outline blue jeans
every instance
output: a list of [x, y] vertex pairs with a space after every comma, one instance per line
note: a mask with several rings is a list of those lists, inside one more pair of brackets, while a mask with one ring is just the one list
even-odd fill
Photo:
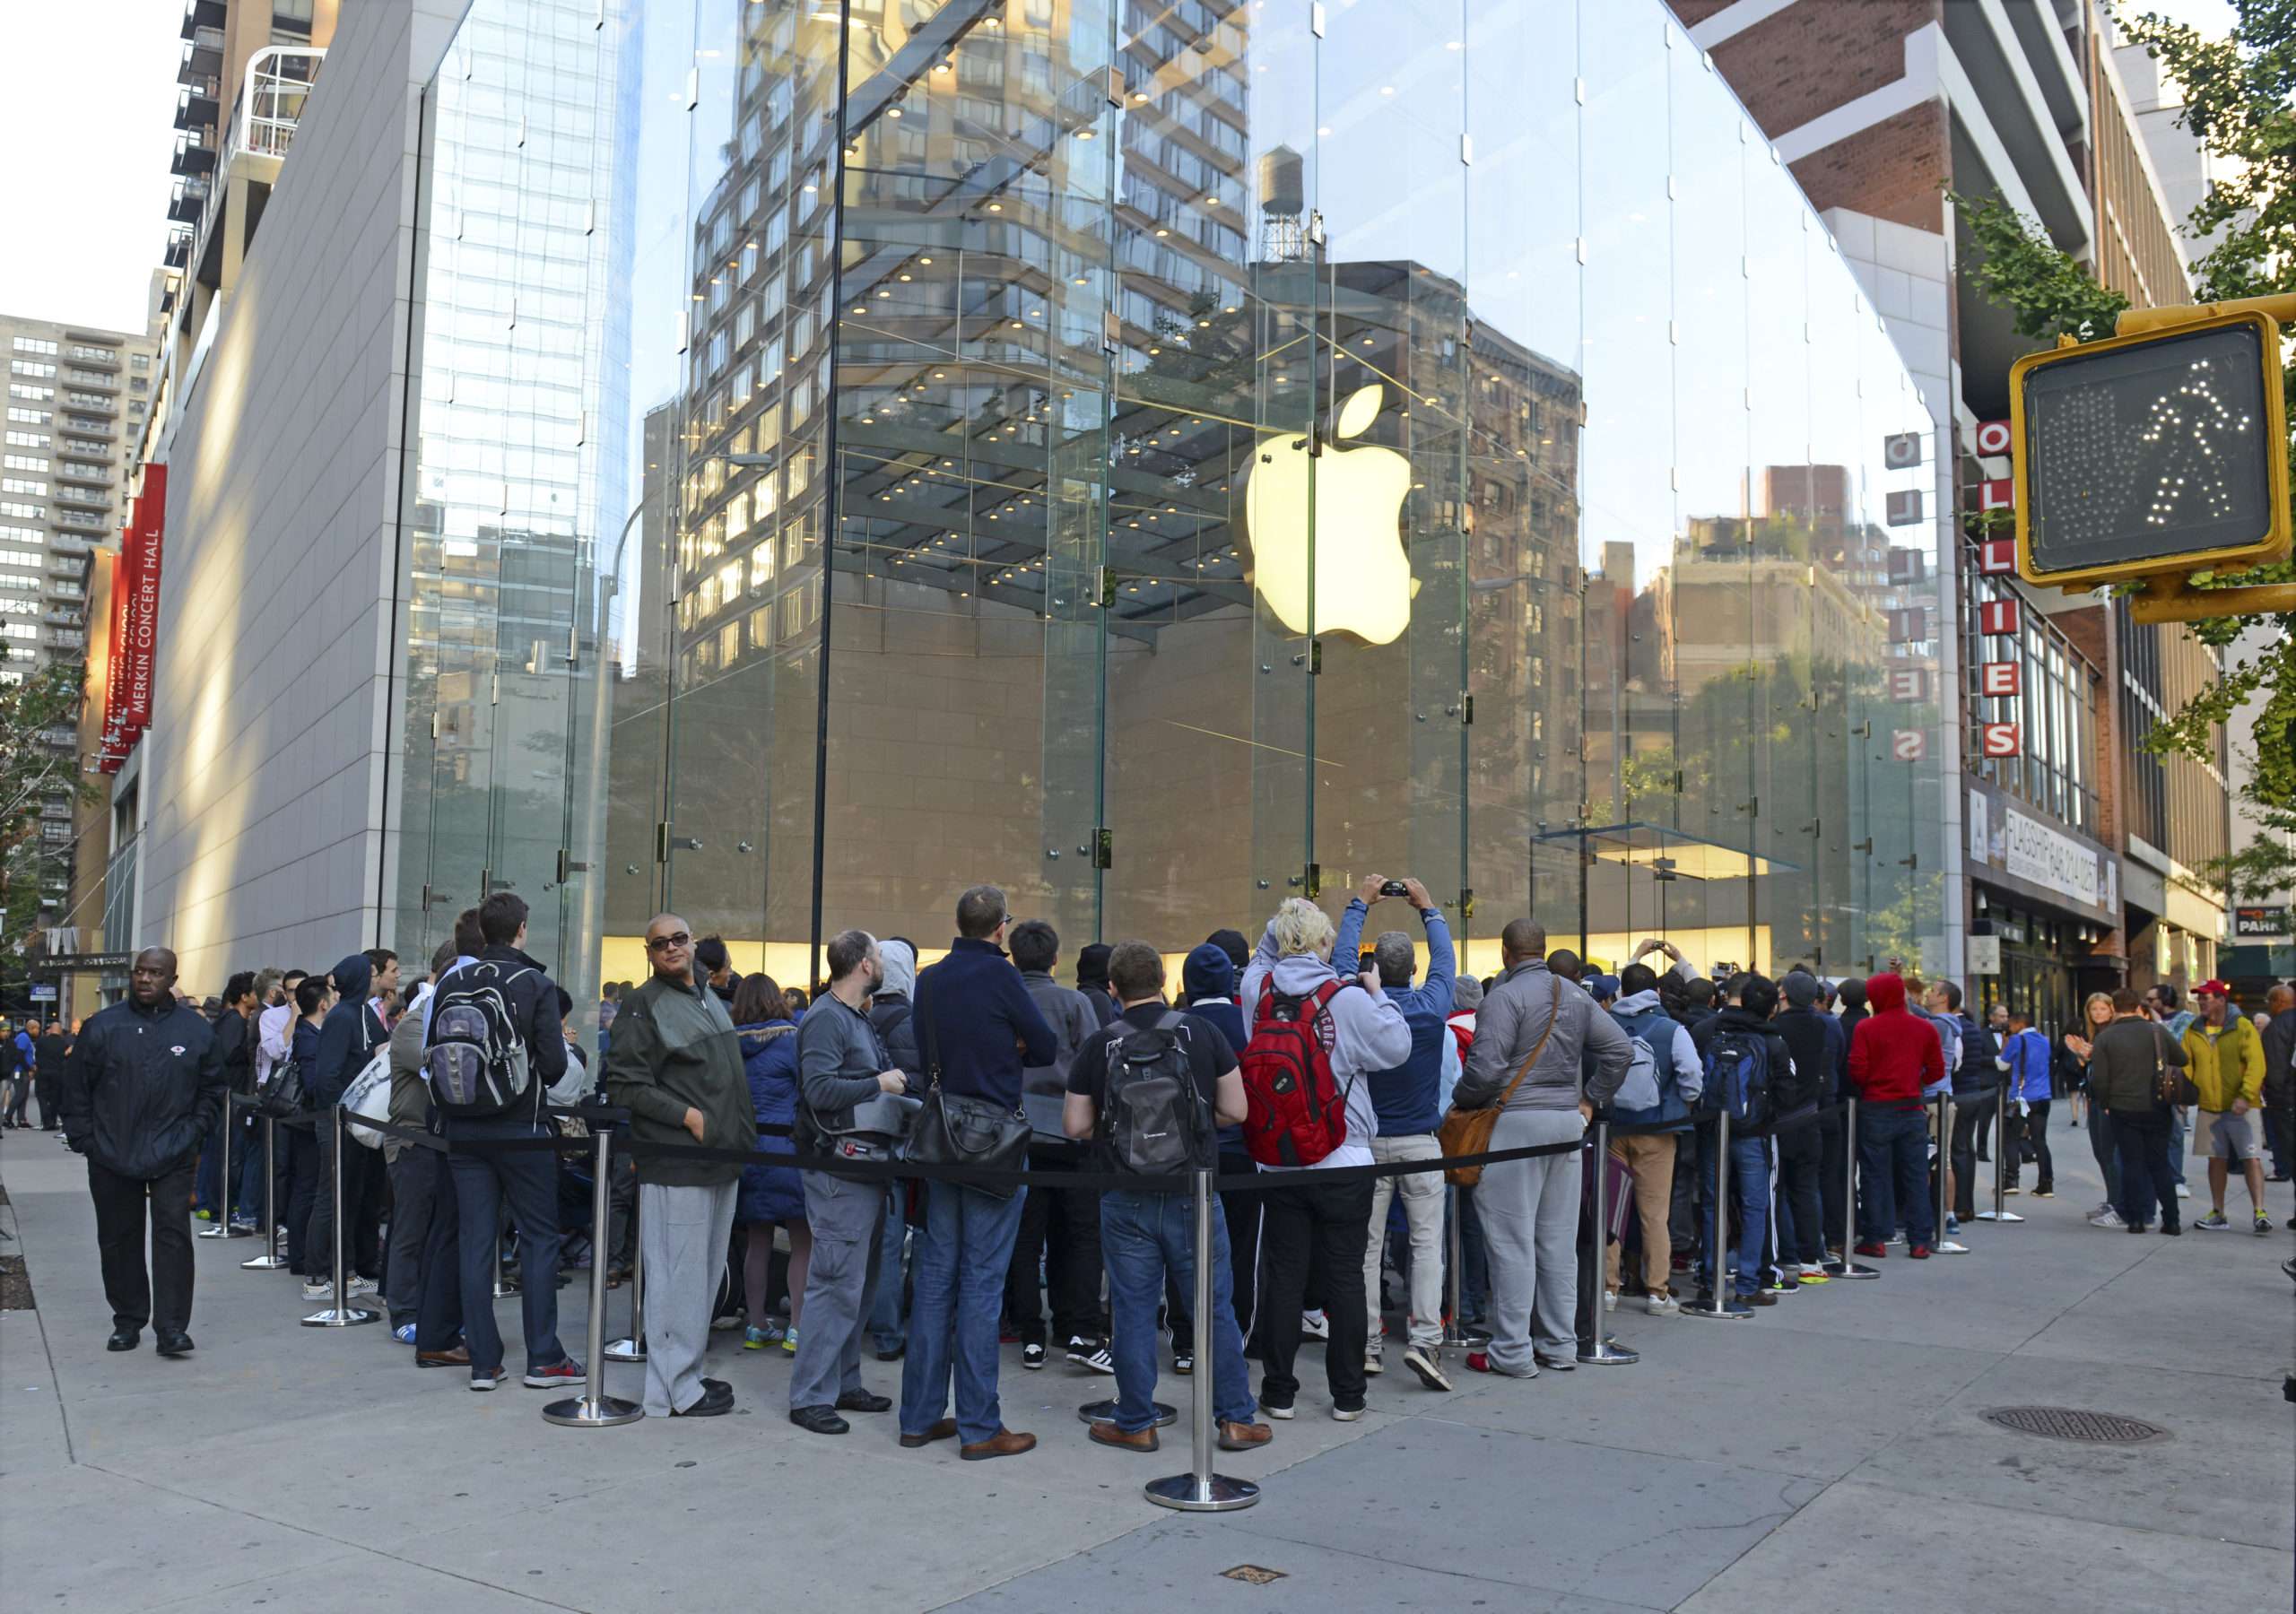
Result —
[[[561, 1240], [559, 1221], [556, 1156], [544, 1151], [490, 1154], [451, 1152], [448, 1157], [458, 1220], [457, 1246], [463, 1330], [474, 1373], [503, 1367], [503, 1345], [494, 1315], [492, 1287], [494, 1247], [503, 1202], [519, 1236], [520, 1293], [527, 1370], [554, 1366], [568, 1357], [557, 1336], [557, 1278]], [[448, 1118], [444, 1124], [451, 1143], [546, 1136], [541, 1126], [526, 1120]]]
[[[1730, 1188], [1741, 1224], [1736, 1245], [1735, 1291], [1741, 1297], [1755, 1294], [1762, 1286], [1763, 1249], [1768, 1225], [1770, 1189], [1770, 1139], [1733, 1135], [1730, 1144]], [[1714, 1228], [1710, 1220], [1702, 1229], [1700, 1276], [1702, 1284], [1710, 1286], [1714, 1280]], [[1714, 1153], [1710, 1149], [1700, 1155], [1701, 1187], [1709, 1207], [1715, 1202]]]
[[967, 1445], [989, 1440], [1003, 1427], [997, 1392], [1000, 1314], [1005, 1279], [1026, 1189], [1004, 1200], [956, 1184], [936, 1181], [925, 1184], [928, 1213], [914, 1254], [909, 1342], [904, 1362], [899, 1424], [902, 1433], [923, 1434], [942, 1419], [948, 1408], [952, 1372], [959, 1437]]
[[1927, 1118], [1922, 1110], [1867, 1106], [1860, 1112], [1857, 1142], [1861, 1175], [1863, 1242], [1884, 1245], [1893, 1232], [1901, 1210], [1909, 1245], [1933, 1245], [1935, 1230], [1926, 1159]]
[[[1110, 1349], [1118, 1393], [1115, 1424], [1127, 1435], [1149, 1427], [1154, 1421], [1153, 1393], [1157, 1380], [1157, 1309], [1168, 1278], [1194, 1303], [1194, 1202], [1189, 1194], [1109, 1192], [1100, 1198], [1100, 1250], [1109, 1285], [1112, 1332]], [[1213, 1337], [1211, 1354], [1215, 1414], [1222, 1420], [1249, 1422], [1257, 1411], [1232, 1304], [1232, 1268], [1225, 1218], [1216, 1199], [1212, 1218]]]
[[[2185, 1157], [2188, 1121], [2181, 1108], [2170, 1111], [2168, 1136], [2168, 1152], [2166, 1170], [2169, 1184], [2184, 1185], [2187, 1181], [2182, 1161]], [[2173, 1195], [2173, 1185], [2168, 1191]]]
[[885, 1216], [883, 1238], [876, 1250], [874, 1301], [865, 1327], [874, 1347], [881, 1352], [899, 1352], [905, 1343], [904, 1297], [904, 1254], [907, 1241], [905, 1184], [897, 1182], [885, 1184]]

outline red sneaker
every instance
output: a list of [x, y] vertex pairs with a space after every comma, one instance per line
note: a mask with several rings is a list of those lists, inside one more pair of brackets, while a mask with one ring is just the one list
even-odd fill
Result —
[[1465, 1365], [1472, 1371], [1487, 1374], [1492, 1371], [1490, 1361], [1487, 1353], [1480, 1351], [1468, 1352], [1465, 1358]]
[[1875, 1259], [1883, 1259], [1887, 1257], [1886, 1245], [1874, 1242], [1860, 1242], [1854, 1246], [1854, 1253], [1859, 1256]]
[[1909, 1253], [1909, 1258], [1917, 1260], [1927, 1259], [1931, 1257], [1933, 1252], [1929, 1245], [1917, 1244], [1910, 1246]]

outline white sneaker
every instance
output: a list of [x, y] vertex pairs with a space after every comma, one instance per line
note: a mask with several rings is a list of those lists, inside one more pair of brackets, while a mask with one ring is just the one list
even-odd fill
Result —
[[2180, 1183], [2176, 1185], [2175, 1193], [2178, 1199], [2187, 1199], [2191, 1197], [2191, 1192], [2187, 1184]]
[[345, 1287], [345, 1297], [372, 1295], [377, 1292], [378, 1286], [374, 1280], [361, 1277], [353, 1277], [347, 1281]]
[[302, 1298], [308, 1300], [331, 1299], [334, 1292], [332, 1281], [305, 1281], [301, 1287]]
[[1331, 1416], [1335, 1420], [1344, 1422], [1352, 1422], [1359, 1420], [1364, 1416], [1365, 1409], [1361, 1407], [1348, 1409], [1333, 1406]]
[[1382, 1354], [1379, 1350], [1374, 1349], [1367, 1353], [1364, 1362], [1364, 1372], [1370, 1375], [1378, 1375], [1383, 1374], [1384, 1370]]
[[1605, 1312], [1616, 1312], [1619, 1302], [1618, 1291], [1606, 1289], [1604, 1297], [1604, 1308]]
[[1676, 1315], [1679, 1311], [1679, 1303], [1669, 1294], [1648, 1296], [1645, 1302], [1646, 1314], [1652, 1316]]
[[1326, 1314], [1320, 1310], [1302, 1312], [1301, 1316], [1301, 1331], [1303, 1339], [1327, 1343], [1329, 1337], [1329, 1325]]

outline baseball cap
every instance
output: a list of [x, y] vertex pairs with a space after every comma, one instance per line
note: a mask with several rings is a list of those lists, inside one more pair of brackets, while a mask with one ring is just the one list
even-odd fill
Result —
[[2221, 979], [2213, 978], [2190, 988], [2195, 995], [2212, 995], [2231, 998], [2233, 994], [2229, 984]]
[[1788, 1002], [1797, 1006], [1809, 1006], [1821, 1001], [1824, 995], [1824, 986], [1815, 976], [1805, 971], [1795, 970], [1787, 973], [1779, 983], [1781, 993]]

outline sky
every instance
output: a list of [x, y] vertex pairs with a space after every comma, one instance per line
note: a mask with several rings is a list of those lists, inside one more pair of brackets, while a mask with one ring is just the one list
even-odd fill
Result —
[[[0, 203], [14, 227], [14, 250], [0, 257], [0, 308], [11, 314], [135, 332], [144, 328], [149, 276], [164, 246], [182, 0], [73, 0], [65, 5], [13, 0], [0, 7], [0, 58], [31, 69], [13, 75], [9, 93], [0, 103]], [[2231, 0], [2135, 0], [2132, 11], [2156, 10], [2215, 33], [2230, 24]], [[109, 106], [91, 102], [91, 86], [109, 92]]]

